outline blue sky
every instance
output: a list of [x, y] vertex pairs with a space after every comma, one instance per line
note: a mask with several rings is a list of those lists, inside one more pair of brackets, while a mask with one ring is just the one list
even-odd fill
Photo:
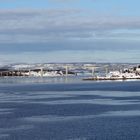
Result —
[[140, 58], [140, 8], [139, 10], [140, 0], [71, 0], [4, 0], [0, 0], [0, 63], [31, 62], [29, 63], [42, 62], [103, 62], [139, 62]]

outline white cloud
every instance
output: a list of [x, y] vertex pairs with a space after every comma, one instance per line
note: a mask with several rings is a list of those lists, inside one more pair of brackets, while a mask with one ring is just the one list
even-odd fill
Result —
[[[8, 10], [0, 10], [0, 43], [15, 42], [23, 42], [21, 43], [31, 42], [35, 43], [36, 42], [46, 42], [52, 40], [61, 40], [89, 39], [99, 39], [108, 38], [108, 39], [112, 38], [116, 39], [120, 38], [128, 38], [128, 36], [131, 36], [131, 39], [139, 38], [140, 37], [138, 32], [134, 32], [137, 30], [140, 30], [140, 18], [138, 17], [115, 17], [107, 16], [103, 15], [103, 16], [90, 13], [89, 17], [88, 15], [88, 11], [86, 14], [86, 11], [79, 9], [81, 10], [73, 9], [47, 9], [49, 10], [41, 9], [10, 9]], [[130, 33], [133, 32], [133, 34]], [[129, 35], [128, 33], [129, 30]]]

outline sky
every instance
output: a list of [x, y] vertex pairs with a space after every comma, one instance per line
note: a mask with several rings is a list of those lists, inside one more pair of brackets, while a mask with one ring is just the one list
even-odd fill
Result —
[[140, 57], [140, 7], [139, 9], [140, 1], [138, 0], [70, 0], [0, 0], [0, 64], [21, 62], [26, 63], [34, 63], [67, 62], [100, 62], [139, 63]]

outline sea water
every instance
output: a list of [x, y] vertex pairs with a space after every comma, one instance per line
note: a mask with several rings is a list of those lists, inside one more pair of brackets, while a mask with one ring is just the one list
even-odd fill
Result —
[[139, 140], [140, 136], [140, 81], [103, 81], [99, 82], [93, 81], [84, 81], [80, 78], [76, 78], [71, 78], [1, 78], [0, 81], [0, 140]]

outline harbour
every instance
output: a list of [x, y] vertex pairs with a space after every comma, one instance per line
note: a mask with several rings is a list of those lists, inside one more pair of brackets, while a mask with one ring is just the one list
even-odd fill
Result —
[[124, 0], [114, 0], [110, 1], [98, 0], [26, 0], [1, 0], [0, 3], [0, 92], [0, 140], [140, 140], [140, 7], [139, 9], [140, 1]]
[[139, 80], [140, 78], [140, 65], [138, 64], [95, 64], [85, 63], [83, 64], [76, 63], [72, 64], [44, 64], [36, 65], [38, 64], [30, 65], [31, 64], [25, 65], [17, 65], [1, 67], [0, 70], [0, 77], [67, 77], [71, 76], [75, 77], [79, 76], [84, 77], [81, 79], [86, 81], [89, 80], [93, 81], [110, 80]]

